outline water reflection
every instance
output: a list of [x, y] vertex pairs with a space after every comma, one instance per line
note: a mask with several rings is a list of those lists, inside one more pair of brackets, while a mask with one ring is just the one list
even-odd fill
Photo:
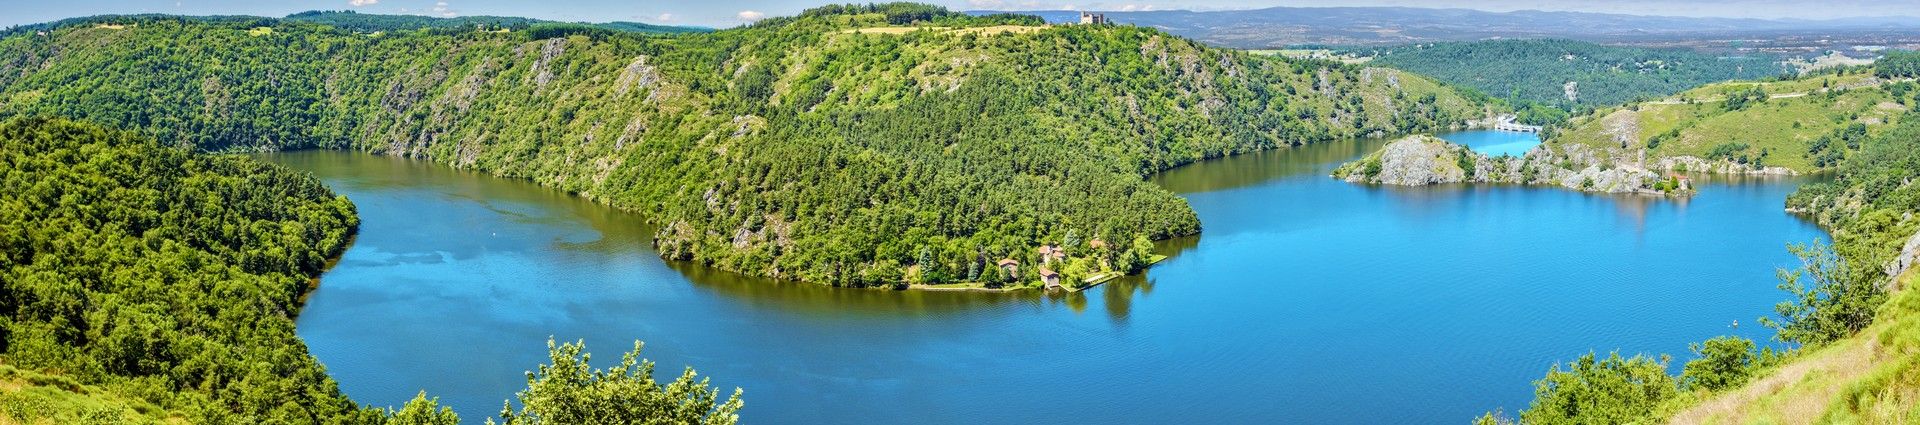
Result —
[[678, 261], [670, 261], [668, 266], [703, 289], [758, 308], [781, 309], [800, 313], [850, 315], [895, 316], [903, 314], [922, 316], [936, 316], [965, 310], [1016, 304], [1035, 306], [1043, 304], [1047, 299], [1044, 293], [1036, 291], [996, 292], [951, 291], [899, 291], [884, 289], [837, 288], [820, 285], [748, 276]]
[[1189, 194], [1232, 189], [1269, 182], [1277, 178], [1309, 174], [1326, 175], [1341, 163], [1365, 155], [1385, 145], [1386, 139], [1362, 139], [1338, 141], [1269, 151], [1257, 152], [1210, 160], [1204, 163], [1180, 167], [1153, 175], [1149, 180], [1176, 193]]

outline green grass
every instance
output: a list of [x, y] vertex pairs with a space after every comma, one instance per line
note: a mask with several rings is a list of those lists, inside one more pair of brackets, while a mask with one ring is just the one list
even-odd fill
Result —
[[[1550, 141], [1556, 144], [1573, 143], [1598, 148], [1621, 149], [1621, 144], [1615, 137], [1620, 128], [1632, 129], [1626, 149], [1639, 150], [1656, 136], [1678, 130], [1678, 137], [1666, 140], [1647, 152], [1649, 158], [1688, 156], [1705, 157], [1715, 146], [1738, 143], [1751, 146], [1746, 153], [1755, 156], [1764, 151], [1769, 153], [1761, 165], [1785, 167], [1801, 173], [1817, 171], [1807, 153], [1809, 142], [1856, 122], [1867, 124], [1872, 134], [1896, 122], [1910, 106], [1897, 104], [1887, 91], [1876, 88], [1859, 88], [1830, 94], [1816, 93], [1799, 97], [1779, 98], [1736, 111], [1727, 111], [1719, 100], [1721, 93], [1756, 84], [1766, 84], [1769, 93], [1780, 94], [1798, 90], [1818, 90], [1822, 84], [1817, 79], [1772, 83], [1720, 83], [1689, 91], [1685, 96], [1695, 101], [1677, 104], [1652, 102], [1629, 107], [1607, 109], [1574, 120]], [[1841, 82], [1857, 82], [1864, 76], [1826, 77]]]
[[9, 365], [0, 364], [0, 424], [137, 424], [184, 423], [178, 418], [171, 418], [161, 409], [145, 401], [127, 398], [96, 387], [81, 384], [71, 378], [19, 369]]
[[1830, 75], [1782, 81], [1733, 81], [1709, 84], [1685, 91], [1669, 99], [1690, 99], [1709, 100], [1722, 98], [1729, 93], [1758, 86], [1771, 95], [1816, 91], [1824, 88], [1860, 85], [1865, 83], [1873, 76], [1866, 74], [1852, 74], [1850, 75]]
[[[1879, 310], [1875, 325], [1852, 337], [1795, 353], [1779, 365], [1758, 374], [1756, 379], [1743, 387], [1716, 394], [1697, 393], [1672, 401], [1664, 410], [1676, 413], [1674, 423], [1920, 423], [1920, 291], [1909, 290], [1896, 291], [1891, 300]], [[1906, 277], [1909, 286], [1920, 282], [1920, 273], [1909, 273]]]

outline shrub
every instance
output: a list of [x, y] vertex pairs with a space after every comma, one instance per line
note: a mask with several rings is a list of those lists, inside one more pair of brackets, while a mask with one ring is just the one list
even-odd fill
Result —
[[1689, 388], [1703, 389], [1716, 391], [1736, 387], [1746, 382], [1761, 363], [1761, 355], [1755, 351], [1756, 345], [1752, 340], [1735, 336], [1723, 336], [1710, 339], [1703, 342], [1690, 345], [1690, 350], [1700, 357], [1685, 363], [1680, 381]]

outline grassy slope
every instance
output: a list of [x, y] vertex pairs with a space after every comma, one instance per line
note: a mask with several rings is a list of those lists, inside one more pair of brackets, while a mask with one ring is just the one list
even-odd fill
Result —
[[[1550, 137], [1549, 144], [1582, 144], [1596, 148], [1635, 153], [1645, 150], [1648, 158], [1687, 156], [1704, 157], [1716, 146], [1729, 143], [1751, 144], [1753, 151], [1770, 150], [1766, 166], [1782, 166], [1801, 173], [1817, 171], [1807, 154], [1808, 142], [1853, 123], [1867, 124], [1871, 133], [1895, 123], [1910, 106], [1899, 103], [1888, 91], [1881, 88], [1882, 82], [1867, 75], [1844, 75], [1775, 82], [1733, 82], [1710, 84], [1664, 100], [1602, 110], [1577, 118]], [[1730, 112], [1722, 107], [1727, 93], [1759, 86], [1775, 98], [1749, 108]], [[1679, 137], [1662, 142], [1657, 148], [1644, 149], [1650, 139], [1677, 129]], [[1848, 90], [1826, 90], [1823, 84], [1839, 87], [1859, 86]], [[1622, 148], [1623, 135], [1627, 146]]]
[[19, 369], [9, 365], [0, 364], [0, 425], [25, 424], [161, 424], [187, 423], [180, 416], [171, 414], [144, 400], [133, 399], [95, 386], [81, 384], [67, 377]]
[[345, 148], [414, 156], [537, 182], [645, 213], [662, 225], [662, 253], [746, 273], [842, 284], [889, 279], [880, 270], [913, 262], [924, 249], [946, 270], [963, 270], [977, 255], [1021, 255], [1040, 242], [1069, 232], [1125, 240], [1131, 233], [1162, 237], [1198, 232], [1198, 222], [1182, 200], [1142, 180], [1141, 175], [1206, 158], [1376, 132], [1397, 133], [1435, 124], [1414, 117], [1428, 111], [1442, 122], [1479, 115], [1479, 107], [1429, 80], [1399, 72], [1261, 57], [1212, 48], [1143, 28], [1070, 26], [1018, 31], [923, 31], [894, 34], [849, 34], [848, 28], [893, 26], [877, 15], [832, 15], [774, 20], [747, 28], [665, 38], [580, 36], [535, 40], [513, 33], [397, 34], [374, 37], [281, 20], [264, 34], [247, 25], [151, 22], [119, 29], [83, 26], [0, 40], [0, 49], [21, 59], [0, 66], [0, 115], [65, 115], [140, 129], [161, 138], [209, 149]]
[[[1857, 335], [1798, 355], [1786, 363], [1762, 374], [1745, 386], [1701, 399], [1689, 398], [1676, 401], [1672, 424], [1823, 423], [1913, 423], [1920, 420], [1920, 291], [1907, 289], [1898, 292], [1878, 312], [1875, 324]], [[1920, 281], [1920, 273], [1909, 272], [1903, 279], [1908, 289]]]

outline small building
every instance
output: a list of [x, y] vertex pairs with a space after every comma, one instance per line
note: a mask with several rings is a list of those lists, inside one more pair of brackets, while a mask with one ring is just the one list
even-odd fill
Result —
[[1039, 255], [1043, 264], [1058, 261], [1063, 261], [1066, 256], [1063, 248], [1057, 244], [1042, 245], [1038, 250]]
[[1039, 275], [1047, 290], [1062, 289], [1060, 275], [1056, 272], [1050, 269], [1044, 267], [1039, 269]]
[[1682, 190], [1692, 190], [1691, 181], [1690, 177], [1677, 173], [1670, 173], [1669, 177], [1673, 179], [1677, 184], [1677, 189]]
[[1102, 25], [1111, 23], [1103, 13], [1087, 12], [1081, 12], [1079, 23], [1085, 25]]
[[1019, 277], [1018, 266], [1018, 261], [1009, 258], [996, 261], [996, 265], [1005, 270], [1006, 270], [1010, 277], [1017, 278]]

